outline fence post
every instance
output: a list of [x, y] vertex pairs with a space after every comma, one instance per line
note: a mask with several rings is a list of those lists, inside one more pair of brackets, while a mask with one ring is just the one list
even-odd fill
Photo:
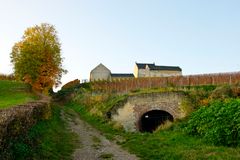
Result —
[[148, 80], [149, 81], [148, 84], [149, 84], [148, 89], [152, 88], [151, 85], [151, 77], [149, 77]]
[[230, 77], [229, 81], [230, 81], [229, 83], [231, 86], [232, 82], [232, 77], [230, 73]]
[[188, 84], [189, 88], [191, 84], [190, 80], [190, 76], [188, 76], [188, 80], [189, 86]]

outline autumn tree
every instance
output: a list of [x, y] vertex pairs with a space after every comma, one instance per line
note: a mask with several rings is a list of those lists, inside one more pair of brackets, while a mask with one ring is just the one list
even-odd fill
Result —
[[61, 52], [61, 46], [57, 34], [57, 32], [53, 25], [48, 24], [44, 22], [43, 24], [37, 25], [33, 27], [27, 28], [23, 35], [22, 39], [13, 46], [11, 55], [10, 55], [14, 68], [14, 74], [16, 78], [30, 84], [33, 90], [40, 92], [47, 93], [47, 91], [55, 85], [56, 86], [60, 85], [60, 80], [62, 75], [65, 71], [62, 66], [62, 60], [60, 52]]

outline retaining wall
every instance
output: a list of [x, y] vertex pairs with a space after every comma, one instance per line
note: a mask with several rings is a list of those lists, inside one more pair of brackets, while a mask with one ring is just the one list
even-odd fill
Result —
[[7, 157], [8, 155], [7, 151], [8, 151], [11, 140], [17, 139], [20, 135], [24, 135], [33, 125], [37, 123], [37, 121], [44, 119], [48, 119], [51, 115], [51, 111], [50, 100], [46, 98], [34, 102], [30, 102], [26, 104], [22, 105], [15, 106], [7, 109], [1, 109], [0, 112], [0, 159], [8, 159]]

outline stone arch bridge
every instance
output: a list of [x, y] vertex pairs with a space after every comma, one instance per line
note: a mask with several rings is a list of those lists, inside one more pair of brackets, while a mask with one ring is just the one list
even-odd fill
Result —
[[123, 126], [125, 130], [132, 132], [137, 131], [144, 131], [151, 132], [156, 129], [159, 125], [163, 124], [167, 120], [172, 121], [185, 117], [186, 114], [182, 106], [182, 102], [186, 97], [183, 92], [164, 92], [160, 93], [156, 93], [144, 94], [129, 96], [123, 105], [119, 105], [114, 107], [111, 111], [111, 117], [113, 121], [119, 123]]

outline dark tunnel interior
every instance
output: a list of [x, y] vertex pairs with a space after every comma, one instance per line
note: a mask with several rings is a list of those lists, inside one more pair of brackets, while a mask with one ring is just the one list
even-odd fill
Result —
[[167, 112], [166, 111], [158, 110], [154, 110], [147, 112], [145, 114], [144, 113], [140, 120], [140, 131], [143, 132], [151, 132], [151, 133], [155, 130], [156, 130], [158, 126], [162, 124], [166, 121], [169, 120], [169, 121], [173, 121], [173, 116]]

